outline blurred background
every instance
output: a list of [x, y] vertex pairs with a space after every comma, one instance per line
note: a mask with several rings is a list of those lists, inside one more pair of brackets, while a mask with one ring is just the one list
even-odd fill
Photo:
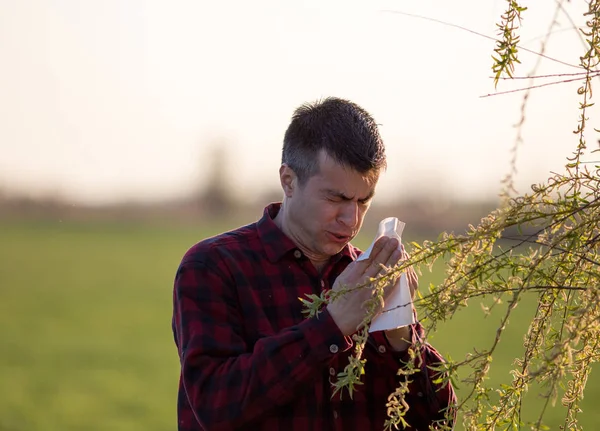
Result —
[[[0, 421], [0, 431], [101, 430], [174, 430], [178, 361], [171, 331], [172, 283], [179, 261], [189, 246], [206, 237], [256, 220], [269, 202], [280, 200], [278, 173], [283, 135], [296, 106], [327, 96], [347, 97], [368, 110], [380, 124], [388, 155], [388, 167], [356, 245], [367, 247], [381, 218], [394, 215], [406, 223], [404, 243], [436, 238], [442, 231], [461, 231], [496, 207], [502, 178], [509, 172], [524, 93], [496, 94], [532, 85], [530, 81], [501, 82], [496, 90], [491, 77], [492, 54], [496, 27], [506, 2], [473, 0], [415, 2], [374, 0], [236, 1], [0, 0]], [[578, 98], [577, 81], [533, 90], [529, 98], [516, 161], [516, 189], [522, 193], [554, 171], [560, 172], [577, 143]], [[522, 46], [538, 52], [552, 20], [557, 21], [536, 74], [572, 73], [584, 49], [574, 24], [583, 25], [584, 1], [571, 1], [555, 16], [555, 3], [529, 4], [520, 30]], [[435, 333], [431, 341], [444, 355], [457, 359], [471, 350], [490, 346], [503, 310], [486, 318], [475, 302]], [[533, 298], [521, 304], [510, 323], [492, 367], [491, 384], [509, 383], [511, 362], [522, 352], [522, 340], [536, 303]], [[592, 372], [581, 418], [587, 430], [600, 427], [600, 413], [591, 409], [595, 396], [600, 396], [600, 382]], [[540, 57], [522, 51], [516, 76], [527, 76]], [[524, 419], [534, 419], [543, 406], [534, 392], [524, 406]], [[547, 412], [550, 429], [558, 429], [563, 412], [559, 402]], [[420, 277], [423, 286], [443, 280], [442, 266]], [[587, 142], [598, 140], [590, 131]]]

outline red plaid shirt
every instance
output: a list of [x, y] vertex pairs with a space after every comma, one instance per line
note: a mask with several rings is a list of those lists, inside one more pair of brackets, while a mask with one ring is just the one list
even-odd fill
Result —
[[[321, 275], [295, 244], [272, 222], [281, 204], [272, 204], [265, 209], [264, 216], [258, 222], [205, 240], [192, 247], [185, 255], [177, 272], [174, 287], [173, 329], [181, 365], [178, 405], [178, 431], [275, 430], [297, 431], [312, 430], [383, 430], [388, 396], [397, 386], [400, 360], [407, 361], [406, 352], [393, 352], [382, 331], [371, 334], [365, 350], [366, 372], [352, 400], [346, 391], [333, 397], [330, 380], [343, 370], [352, 351], [351, 339], [342, 334], [325, 308], [318, 317], [307, 319], [302, 313], [303, 305], [298, 299], [331, 287], [336, 278], [361, 252], [350, 245], [332, 259]], [[433, 384], [432, 372], [425, 365], [442, 361], [441, 356], [428, 344], [421, 353], [424, 360], [422, 370], [412, 376], [411, 391], [405, 398], [410, 406], [406, 419], [414, 430], [427, 430], [431, 421], [444, 417], [439, 411], [456, 399], [451, 385], [440, 388]], [[413, 338], [421, 335], [422, 327], [418, 324], [412, 327]]]

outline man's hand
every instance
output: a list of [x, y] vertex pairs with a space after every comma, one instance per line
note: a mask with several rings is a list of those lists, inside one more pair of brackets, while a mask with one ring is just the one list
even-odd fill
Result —
[[[333, 286], [332, 291], [338, 291], [344, 287], [351, 290], [333, 301], [327, 307], [328, 311], [343, 334], [347, 336], [356, 332], [365, 315], [364, 303], [372, 297], [373, 290], [370, 286], [358, 289], [353, 288], [368, 283], [369, 279], [377, 276], [382, 270], [382, 265], [389, 267], [396, 265], [403, 255], [404, 251], [400, 249], [398, 240], [393, 238], [381, 237], [376, 242], [368, 259], [351, 263], [338, 277]], [[394, 284], [390, 282], [384, 293], [384, 299], [388, 296]]]
[[[410, 334], [410, 328], [407, 326], [391, 330], [387, 330], [385, 333], [387, 340], [395, 351], [403, 351], [407, 349], [411, 343]], [[406, 269], [407, 280], [412, 300], [414, 300], [415, 294], [418, 287], [418, 277], [413, 267], [411, 266]], [[401, 260], [405, 260], [409, 258], [409, 255], [403, 250], [403, 254]]]

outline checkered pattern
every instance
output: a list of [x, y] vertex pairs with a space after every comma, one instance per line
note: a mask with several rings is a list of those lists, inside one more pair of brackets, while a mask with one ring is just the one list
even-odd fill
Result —
[[[257, 222], [200, 242], [186, 253], [177, 271], [174, 288], [173, 330], [181, 365], [178, 405], [178, 431], [279, 430], [293, 431], [316, 430], [382, 430], [387, 415], [385, 406], [388, 395], [397, 387], [397, 371], [406, 353], [393, 352], [382, 331], [372, 334], [365, 350], [366, 373], [352, 400], [345, 392], [332, 398], [330, 379], [343, 370], [352, 351], [352, 339], [343, 336], [326, 309], [315, 318], [305, 319], [299, 298], [330, 288], [336, 278], [361, 252], [350, 245], [333, 258], [321, 274], [272, 221], [281, 204], [271, 204], [266, 208], [262, 219]], [[437, 412], [456, 399], [452, 387], [436, 388], [425, 365], [441, 361], [439, 354], [428, 345], [421, 353], [425, 360], [422, 371], [414, 375], [407, 401], [411, 407], [406, 418], [415, 430], [427, 430], [430, 422], [443, 416]], [[412, 327], [413, 337], [418, 337], [423, 329], [417, 324]]]

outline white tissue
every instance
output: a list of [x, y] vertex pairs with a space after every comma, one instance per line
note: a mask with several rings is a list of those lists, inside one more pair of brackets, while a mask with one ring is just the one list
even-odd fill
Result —
[[[403, 272], [385, 303], [383, 311], [372, 320], [369, 332], [372, 332], [384, 330], [395, 329], [415, 323], [412, 304], [412, 300], [406, 274]], [[400, 248], [402, 233], [406, 223], [400, 221], [395, 217], [388, 217], [380, 222], [376, 236], [369, 248], [358, 257], [357, 261], [365, 260], [369, 257], [375, 243], [380, 237], [385, 236], [398, 239]]]

